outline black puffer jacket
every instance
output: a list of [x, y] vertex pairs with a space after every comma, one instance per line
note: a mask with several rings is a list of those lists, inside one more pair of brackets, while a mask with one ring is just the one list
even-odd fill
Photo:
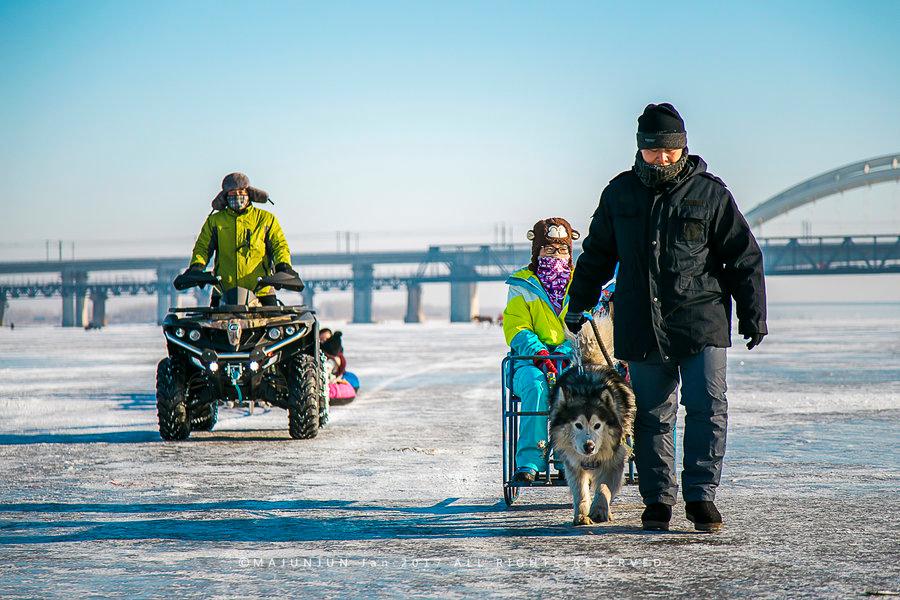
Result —
[[651, 191], [631, 170], [620, 174], [603, 191], [574, 273], [570, 291], [569, 312], [587, 310], [596, 305], [602, 285], [612, 277], [616, 263], [620, 263], [615, 292], [615, 354], [623, 360], [640, 360], [657, 348], [666, 360], [698, 353], [706, 346], [730, 347], [732, 296], [735, 300], [740, 334], [767, 333], [765, 289], [762, 254], [752, 233], [724, 182], [706, 171], [706, 164], [700, 156], [690, 155], [684, 173], [673, 182]]

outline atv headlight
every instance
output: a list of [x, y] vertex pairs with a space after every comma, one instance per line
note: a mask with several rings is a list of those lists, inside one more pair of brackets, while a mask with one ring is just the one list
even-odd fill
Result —
[[199, 340], [201, 336], [201, 334], [199, 330], [191, 330], [188, 335], [190, 340], [195, 342]]
[[273, 340], [278, 340], [281, 336], [281, 330], [277, 327], [273, 327], [268, 330], [268, 337]]
[[175, 331], [175, 336], [179, 338], [183, 338], [185, 334], [185, 330], [184, 329], [179, 327]]
[[216, 362], [210, 362], [208, 366], [209, 371], [214, 373], [218, 371], [219, 367], [218, 363]]
[[285, 327], [285, 334], [289, 336], [294, 334], [297, 330], [295, 326], [293, 325], [289, 325]]

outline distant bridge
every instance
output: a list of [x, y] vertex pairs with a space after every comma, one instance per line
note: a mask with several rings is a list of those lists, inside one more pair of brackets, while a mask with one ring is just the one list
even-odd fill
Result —
[[[310, 277], [303, 295], [305, 304], [313, 306], [316, 291], [353, 290], [353, 322], [371, 323], [373, 291], [406, 288], [408, 296], [406, 322], [422, 321], [421, 286], [427, 283], [448, 283], [450, 288], [450, 322], [468, 322], [478, 310], [477, 282], [505, 280], [511, 270], [530, 261], [530, 244], [503, 245], [453, 245], [433, 246], [423, 251], [306, 254], [291, 256], [302, 276], [308, 267], [331, 266], [349, 267], [350, 276]], [[185, 258], [136, 258], [60, 261], [0, 262], [0, 275], [24, 275], [30, 277], [46, 273], [60, 274], [55, 281], [26, 280], [18, 283], [0, 281], [0, 326], [8, 298], [60, 296], [62, 300], [62, 326], [83, 326], [87, 323], [86, 300], [90, 297], [92, 308], [91, 322], [101, 326], [105, 321], [105, 302], [110, 295], [157, 294], [157, 320], [162, 321], [169, 307], [177, 306], [179, 297], [171, 282], [187, 263]], [[848, 236], [760, 238], [766, 273], [772, 275], [900, 273], [900, 235]], [[900, 155], [892, 154], [857, 162], [808, 179], [778, 194], [749, 211], [746, 216], [751, 225], [757, 225], [817, 199], [856, 188], [889, 181], [900, 181]], [[155, 279], [106, 281], [90, 278], [89, 273], [155, 270]], [[400, 270], [389, 275], [383, 272], [386, 266]], [[208, 301], [208, 295], [195, 292], [202, 303]]]
[[745, 215], [751, 226], [758, 226], [765, 222], [803, 205], [825, 197], [861, 187], [885, 182], [900, 181], [900, 154], [891, 154], [864, 160], [832, 170], [804, 181], [778, 194], [756, 206]]
[[[477, 311], [477, 282], [504, 281], [512, 270], [528, 263], [530, 259], [530, 244], [508, 245], [478, 245], [436, 246], [420, 251], [347, 254], [333, 253], [296, 256], [292, 259], [302, 273], [304, 267], [323, 265], [351, 266], [351, 276], [312, 277], [305, 281], [304, 303], [313, 307], [315, 292], [334, 290], [353, 290], [353, 322], [371, 322], [373, 291], [385, 289], [407, 289], [406, 322], [422, 321], [421, 286], [428, 283], [450, 284], [451, 322], [469, 321]], [[163, 319], [169, 307], [178, 305], [179, 297], [171, 282], [187, 263], [184, 259], [113, 259], [88, 261], [13, 263], [0, 263], [0, 274], [62, 273], [59, 280], [43, 281], [36, 279], [0, 283], [0, 324], [2, 320], [2, 309], [8, 298], [61, 296], [63, 304], [63, 324], [67, 326], [101, 325], [105, 323], [105, 305], [109, 296], [157, 294], [158, 319]], [[759, 238], [767, 275], [803, 275], [900, 273], [900, 235], [881, 236], [835, 236]], [[151, 269], [155, 266], [156, 279], [91, 280], [87, 273]], [[400, 272], [375, 275], [375, 264], [394, 265]], [[192, 291], [201, 303], [208, 302], [209, 288], [204, 292]], [[91, 299], [92, 311], [89, 319], [86, 311], [86, 298]], [[580, 246], [575, 247], [575, 255], [580, 254]]]

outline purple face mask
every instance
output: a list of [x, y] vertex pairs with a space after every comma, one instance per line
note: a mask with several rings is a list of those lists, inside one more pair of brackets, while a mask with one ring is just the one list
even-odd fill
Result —
[[547, 292], [552, 305], [556, 312], [560, 312], [565, 295], [565, 290], [569, 280], [570, 274], [569, 259], [549, 256], [539, 256], [538, 261], [537, 276], [542, 285]]

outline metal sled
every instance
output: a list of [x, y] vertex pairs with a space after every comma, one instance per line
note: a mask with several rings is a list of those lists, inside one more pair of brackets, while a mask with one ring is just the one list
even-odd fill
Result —
[[[555, 363], [558, 372], [562, 372], [562, 362], [569, 358], [561, 354], [541, 355], [516, 355], [508, 354], [501, 363], [501, 405], [502, 441], [503, 497], [508, 507], [516, 501], [522, 487], [558, 487], [567, 485], [566, 480], [560, 476], [556, 458], [550, 458], [551, 454], [549, 430], [549, 421], [547, 436], [547, 469], [537, 474], [534, 482], [513, 482], [513, 475], [516, 469], [516, 456], [519, 434], [519, 418], [523, 416], [549, 416], [549, 411], [521, 411], [521, 399], [514, 394], [512, 388], [513, 377], [517, 368], [532, 364], [535, 359], [549, 359]], [[637, 480], [633, 458], [629, 462], [625, 480], [625, 484], [635, 484]], [[626, 442], [631, 445], [631, 437]]]

